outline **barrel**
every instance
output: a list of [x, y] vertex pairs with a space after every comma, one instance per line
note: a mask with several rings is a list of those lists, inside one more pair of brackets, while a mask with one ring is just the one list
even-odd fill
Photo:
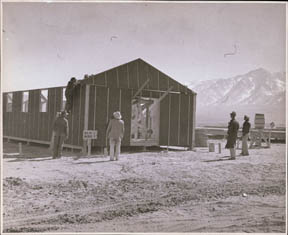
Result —
[[196, 129], [195, 132], [195, 146], [198, 147], [205, 147], [209, 146], [207, 144], [208, 138], [207, 131], [204, 129]]
[[264, 129], [265, 125], [265, 119], [264, 114], [255, 114], [254, 125], [255, 123], [255, 129]]

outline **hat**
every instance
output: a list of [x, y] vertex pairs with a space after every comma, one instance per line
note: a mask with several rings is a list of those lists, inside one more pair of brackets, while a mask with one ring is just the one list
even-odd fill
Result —
[[245, 115], [244, 116], [244, 120], [249, 120], [249, 116]]
[[119, 121], [122, 117], [120, 112], [118, 111], [116, 112], [114, 112], [113, 115], [115, 119], [119, 119]]
[[234, 111], [233, 110], [230, 114], [230, 115], [235, 116], [236, 116], [236, 112]]
[[67, 115], [66, 111], [62, 111], [62, 113], [61, 111], [59, 116], [61, 117], [65, 117]]

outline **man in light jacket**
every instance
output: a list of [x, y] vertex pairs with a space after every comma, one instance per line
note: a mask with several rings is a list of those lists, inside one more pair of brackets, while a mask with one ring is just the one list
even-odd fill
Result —
[[248, 149], [248, 139], [251, 125], [249, 121], [249, 117], [246, 115], [245, 114], [244, 119], [246, 121], [244, 121], [242, 129], [242, 150], [241, 155], [246, 156], [250, 155], [249, 154]]
[[124, 122], [125, 121], [121, 120], [121, 113], [118, 111], [113, 113], [114, 119], [111, 119], [109, 122], [107, 129], [106, 135], [109, 139], [110, 149], [110, 159], [111, 161], [120, 159], [119, 158], [121, 145], [121, 140], [123, 139], [124, 133]]

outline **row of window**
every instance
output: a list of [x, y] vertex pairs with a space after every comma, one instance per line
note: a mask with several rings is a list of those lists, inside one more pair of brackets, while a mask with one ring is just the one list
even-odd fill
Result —
[[[40, 98], [39, 108], [39, 112], [47, 112], [48, 108], [48, 91], [47, 89], [45, 90], [41, 90], [39, 100]], [[21, 106], [21, 112], [28, 112], [29, 96], [29, 92], [27, 91], [23, 92], [22, 91]], [[13, 93], [7, 93], [6, 110], [6, 112], [12, 112], [13, 97]], [[65, 88], [63, 88], [62, 93], [62, 105], [61, 109], [63, 110], [65, 106], [66, 102], [65, 92]]]

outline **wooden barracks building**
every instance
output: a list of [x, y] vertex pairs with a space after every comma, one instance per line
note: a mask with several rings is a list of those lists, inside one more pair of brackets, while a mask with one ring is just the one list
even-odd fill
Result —
[[[72, 112], [68, 117], [69, 125], [69, 137], [64, 146], [81, 149], [84, 145], [83, 136], [83, 130], [97, 130], [97, 139], [92, 140], [92, 147], [102, 147], [106, 145], [106, 126], [114, 111], [120, 111], [125, 124], [125, 134], [122, 142], [122, 146], [179, 146], [192, 148], [195, 140], [196, 93], [155, 68], [141, 59], [137, 59], [130, 62], [95, 75], [87, 76], [74, 92]], [[65, 108], [65, 87], [55, 87], [49, 88], [10, 92], [3, 93], [3, 138], [46, 144], [50, 144], [53, 123], [57, 113]]]

